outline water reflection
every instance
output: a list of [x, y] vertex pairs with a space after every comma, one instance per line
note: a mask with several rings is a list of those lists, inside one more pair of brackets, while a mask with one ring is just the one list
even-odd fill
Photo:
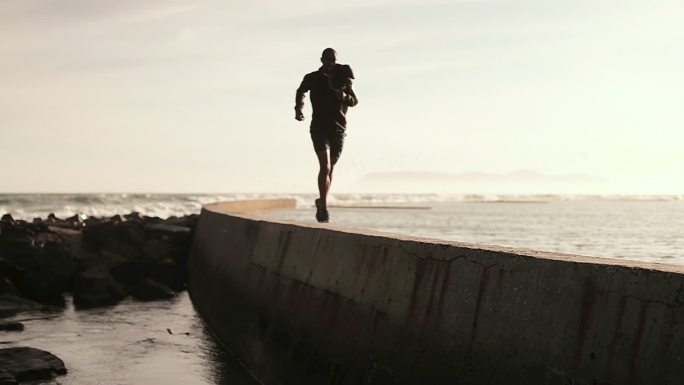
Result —
[[259, 384], [241, 365], [234, 356], [221, 346], [211, 333], [209, 329], [206, 325], [202, 324], [202, 339], [200, 355], [207, 364], [204, 370], [204, 379], [209, 382], [218, 385], [223, 385], [227, 384], [234, 385], [254, 385]]
[[128, 300], [114, 307], [76, 311], [69, 298], [64, 310], [47, 313], [22, 313], [4, 320], [11, 321], [23, 321], [26, 331], [19, 333], [0, 332], [0, 347], [28, 346], [48, 351], [63, 359], [69, 373], [46, 384], [77, 385], [109, 384], [126, 385], [148, 384], [181, 385], [193, 384], [204, 385], [252, 385], [257, 384], [235, 359], [218, 344], [195, 311], [186, 292], [171, 300], [145, 303]]

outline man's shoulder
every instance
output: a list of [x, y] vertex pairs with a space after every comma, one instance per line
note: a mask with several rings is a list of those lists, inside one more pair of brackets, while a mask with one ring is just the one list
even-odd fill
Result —
[[354, 79], [354, 75], [352, 70], [350, 66], [346, 64], [336, 64], [336, 72], [343, 77], [346, 78]]
[[314, 78], [322, 75], [322, 74], [320, 70], [317, 70], [306, 74], [304, 77], [305, 79], [308, 78]]

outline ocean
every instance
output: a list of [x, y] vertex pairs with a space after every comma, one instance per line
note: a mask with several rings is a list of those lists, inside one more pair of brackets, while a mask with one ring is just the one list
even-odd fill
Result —
[[[337, 225], [460, 242], [515, 247], [588, 256], [673, 264], [684, 264], [684, 201], [678, 197], [621, 197], [583, 197], [538, 196], [534, 197], [500, 197], [493, 199], [446, 200], [376, 203], [361, 207], [358, 202], [334, 201], [329, 211], [333, 222]], [[262, 214], [270, 218], [312, 223], [315, 221], [313, 207]]]
[[[383, 194], [332, 194], [330, 212], [334, 223], [347, 227], [361, 228], [455, 241], [518, 247], [590, 256], [639, 260], [659, 263], [684, 264], [684, 195], [636, 196], [606, 195], [602, 196], [580, 195], [499, 195]], [[308, 222], [313, 222], [313, 194], [0, 194], [0, 214], [9, 213], [16, 219], [31, 220], [36, 217], [46, 218], [51, 212], [62, 219], [80, 213], [92, 216], [108, 216], [136, 211], [149, 216], [165, 217], [199, 213], [202, 205], [218, 201], [263, 198], [292, 198], [297, 200], [298, 209], [268, 213], [267, 217]]]
[[[509, 246], [592, 256], [684, 265], [684, 196], [474, 195], [334, 194], [329, 202], [332, 221], [337, 225], [464, 242]], [[0, 346], [30, 346], [50, 351], [64, 360], [69, 373], [49, 383], [78, 385], [93, 384], [253, 384], [251, 377], [212, 338], [195, 312], [186, 292], [172, 300], [146, 303], [127, 300], [115, 307], [78, 311], [71, 306], [53, 314], [21, 314], [13, 318], [25, 322], [26, 330], [21, 333], [0, 332]], [[168, 217], [199, 213], [203, 204], [218, 201], [263, 198], [295, 198], [298, 208], [261, 214], [269, 218], [314, 223], [314, 194], [0, 194], [0, 214], [9, 213], [16, 219], [30, 220], [53, 213], [61, 219], [80, 213], [92, 216], [108, 216], [136, 211], [149, 216]]]

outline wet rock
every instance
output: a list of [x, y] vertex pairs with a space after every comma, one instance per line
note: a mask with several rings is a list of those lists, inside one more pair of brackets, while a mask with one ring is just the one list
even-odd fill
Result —
[[4, 323], [0, 323], [0, 331], [22, 331], [24, 330], [24, 326], [22, 323], [18, 322], [8, 322]]
[[50, 240], [41, 243], [43, 253], [40, 259], [39, 268], [42, 273], [52, 275], [59, 291], [71, 291], [73, 284], [73, 279], [77, 269], [77, 265], [72, 256], [68, 248], [61, 239], [56, 234], [52, 234], [56, 239], [51, 238]]
[[0, 294], [5, 294], [18, 295], [19, 293], [18, 289], [15, 286], [10, 280], [5, 277], [0, 275]]
[[82, 308], [88, 308], [114, 305], [118, 303], [126, 297], [126, 293], [120, 284], [106, 271], [95, 269], [91, 269], [78, 275], [75, 284], [73, 297], [75, 306]]
[[174, 225], [164, 223], [162, 224], [149, 224], [145, 226], [147, 232], [150, 239], [157, 239], [166, 242], [174, 248], [175, 252], [173, 258], [177, 265], [180, 266], [185, 267], [187, 263], [187, 259], [190, 253], [190, 249], [192, 241], [192, 229], [189, 227]]
[[138, 212], [132, 212], [129, 214], [127, 214], [122, 217], [128, 222], [144, 222], [145, 218], [145, 217]]
[[82, 260], [80, 265], [83, 270], [89, 270], [94, 268], [101, 270], [111, 271], [115, 269], [120, 265], [125, 263], [129, 260], [106, 250], [103, 250], [95, 254], [93, 254]]
[[145, 279], [132, 287], [130, 290], [130, 294], [136, 299], [143, 301], [151, 301], [171, 298], [175, 296], [175, 292], [166, 286], [151, 279]]
[[26, 272], [36, 269], [39, 265], [39, 255], [43, 252], [40, 248], [36, 246], [32, 237], [26, 234], [12, 233], [3, 233], [0, 237], [0, 274], [8, 278], [15, 283], [17, 279], [25, 275]]
[[10, 246], [16, 244], [32, 243], [33, 237], [36, 233], [33, 229], [17, 227], [13, 226], [3, 226], [3, 230], [0, 234], [0, 244]]
[[154, 217], [144, 216], [144, 223], [147, 224], [155, 224], [164, 223], [165, 220], [159, 217], [155, 216]]
[[177, 248], [173, 246], [170, 242], [162, 239], [149, 239], [143, 248], [143, 252], [145, 256], [150, 259], [157, 260], [161, 260], [170, 258], [175, 260], [177, 253]]
[[164, 224], [178, 226], [187, 227], [193, 230], [195, 229], [199, 216], [198, 214], [193, 214], [180, 217], [170, 217], [164, 221]]
[[73, 229], [54, 227], [49, 227], [50, 231], [54, 232], [62, 241], [66, 250], [68, 250], [68, 253], [73, 260], [78, 263], [83, 260], [90, 258], [95, 254], [99, 254], [99, 252], [85, 249], [83, 243], [83, 236], [81, 231]]
[[139, 259], [127, 261], [117, 266], [111, 270], [113, 276], [119, 281], [128, 286], [132, 286], [146, 279], [152, 279], [169, 287], [177, 291], [183, 290], [185, 286], [182, 272], [172, 260], [169, 259], [159, 260]]
[[0, 366], [5, 372], [10, 374], [15, 378], [17, 382], [30, 381], [47, 380], [59, 375], [66, 374], [67, 371], [62, 360], [50, 353], [42, 350], [28, 347], [15, 347], [11, 348], [0, 349]]
[[83, 234], [83, 239], [86, 244], [92, 248], [97, 249], [104, 249], [119, 255], [125, 258], [138, 258], [142, 253], [141, 249], [144, 245], [146, 241], [145, 231], [142, 223], [132, 222], [108, 221], [85, 227]]
[[189, 227], [162, 223], [157, 224], [146, 224], [145, 229], [151, 238], [170, 239], [182, 239], [189, 238], [193, 230]]
[[30, 246], [16, 247], [9, 249], [5, 248], [0, 263], [0, 273], [9, 278], [23, 296], [45, 304], [60, 305], [64, 304], [62, 293], [72, 289], [77, 266], [62, 241], [55, 233], [40, 233], [35, 238]]
[[[71, 278], [65, 278], [55, 271], [42, 268], [27, 273], [15, 282], [22, 296], [43, 304], [47, 304], [57, 306], [65, 306], [65, 301], [62, 293], [70, 289], [73, 282]], [[75, 273], [75, 267], [70, 270]]]
[[142, 247], [145, 243], [146, 239], [146, 235], [144, 227], [141, 222], [132, 221], [128, 221], [122, 223], [118, 225], [118, 228], [116, 233], [117, 239], [125, 243], [133, 245], [137, 247]]
[[102, 221], [96, 218], [89, 218], [86, 222], [86, 226], [83, 231], [83, 240], [86, 245], [96, 249], [99, 249], [105, 242], [114, 233], [115, 223], [110, 221]]
[[0, 317], [4, 317], [12, 315], [18, 313], [22, 311], [37, 310], [41, 310], [45, 308], [44, 305], [31, 300], [14, 295], [10, 294], [2, 294], [0, 297]]
[[85, 225], [88, 217], [84, 214], [80, 213], [65, 219], [61, 219], [57, 217], [53, 214], [50, 214], [46, 220], [41, 220], [40, 218], [34, 219], [34, 223], [41, 223], [48, 226], [53, 227], [63, 228], [70, 229], [82, 229]]
[[18, 384], [14, 376], [10, 373], [2, 369], [0, 369], [0, 385], [14, 385]]
[[142, 247], [128, 243], [122, 241], [114, 237], [107, 239], [100, 249], [103, 251], [107, 251], [128, 260], [140, 258], [143, 254]]
[[65, 247], [62, 240], [56, 233], [50, 231], [48, 232], [43, 232], [36, 234], [33, 238], [34, 243], [36, 247], [44, 247], [50, 243], [50, 247], [64, 249]]
[[14, 222], [14, 221], [13, 217], [9, 214], [5, 214], [0, 218], [0, 222], [3, 222], [13, 224]]
[[31, 236], [43, 231], [47, 231], [47, 225], [40, 223], [31, 223], [21, 220], [14, 220], [10, 221], [0, 221], [0, 233], [3, 234], [8, 233], [12, 233], [27, 234]]
[[[86, 217], [82, 213], [62, 220], [52, 213], [44, 220], [36, 219], [31, 223], [14, 219], [7, 214], [0, 223], [0, 293], [10, 294], [16, 297], [25, 297], [47, 304], [63, 304], [62, 293], [74, 290], [74, 302], [80, 307], [104, 306], [118, 303], [126, 294], [122, 288], [144, 287], [144, 282], [149, 279], [167, 288], [177, 291], [184, 290], [187, 279], [187, 259], [189, 255], [193, 230], [197, 222], [198, 215], [194, 215], [164, 219], [144, 216], [136, 212], [109, 218]], [[92, 285], [94, 293], [87, 293], [87, 286]], [[79, 275], [77, 271], [85, 272]]]

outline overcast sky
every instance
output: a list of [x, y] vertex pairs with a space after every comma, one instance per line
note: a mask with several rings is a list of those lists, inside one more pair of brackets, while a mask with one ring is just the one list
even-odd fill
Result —
[[353, 192], [361, 188], [357, 182], [367, 173], [411, 170], [443, 173], [535, 171], [549, 175], [584, 174], [604, 178], [605, 183], [588, 193], [684, 193], [684, 5], [681, 1], [585, 0], [559, 1], [545, 0], [395, 1], [383, 0], [311, 1], [81, 0], [0, 0], [0, 192], [315, 192], [316, 159], [308, 133], [311, 112], [307, 97], [306, 122], [294, 121], [294, 93], [304, 74], [319, 68], [321, 49], [331, 46], [338, 50], [338, 62], [352, 65], [359, 104], [348, 112], [348, 139], [334, 178], [333, 192]]

